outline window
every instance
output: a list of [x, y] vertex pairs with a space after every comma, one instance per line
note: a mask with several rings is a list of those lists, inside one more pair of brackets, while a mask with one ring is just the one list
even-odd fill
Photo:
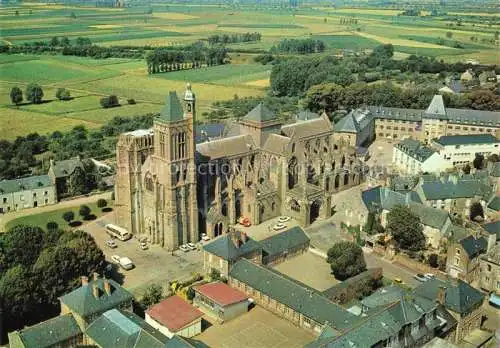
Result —
[[456, 254], [459, 255], [460, 255], [460, 249], [457, 248], [456, 250]]
[[455, 260], [455, 265], [459, 265], [460, 261], [460, 258], [456, 257]]
[[44, 194], [46, 197], [48, 195], [48, 191], [45, 191]]
[[24, 196], [22, 195], [20, 195], [20, 200], [23, 201], [24, 200]]
[[491, 265], [488, 264], [487, 267], [488, 272], [492, 271], [491, 270]]
[[36, 192], [34, 192], [33, 195], [34, 199], [36, 196]]
[[3, 203], [7, 203], [7, 198], [3, 198]]
[[165, 155], [165, 134], [161, 133], [160, 134], [160, 141], [159, 139], [160, 145], [159, 143], [160, 150], [160, 154], [163, 158]]

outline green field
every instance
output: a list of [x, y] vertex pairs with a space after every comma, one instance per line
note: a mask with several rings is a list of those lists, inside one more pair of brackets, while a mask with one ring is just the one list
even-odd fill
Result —
[[[47, 223], [50, 222], [56, 222], [60, 228], [67, 228], [68, 224], [62, 217], [63, 214], [68, 211], [73, 211], [75, 217], [75, 221], [80, 221], [83, 223], [85, 223], [79, 215], [79, 206], [70, 207], [26, 216], [23, 216], [10, 221], [6, 225], [6, 229], [9, 229], [15, 226], [22, 225], [38, 226], [43, 229], [46, 229]], [[90, 203], [86, 204], [91, 210], [91, 214], [95, 215], [98, 218], [104, 214], [101, 209], [97, 207], [97, 203]], [[108, 200], [108, 204], [111, 208], [113, 204], [113, 200]]]
[[[105, 46], [134, 45], [183, 45], [206, 39], [209, 35], [257, 32], [262, 34], [262, 41], [230, 44], [230, 49], [256, 53], [265, 52], [284, 38], [311, 38], [323, 40], [328, 48], [327, 54], [336, 54], [344, 49], [369, 50], [382, 43], [393, 43], [397, 56], [409, 54], [428, 55], [451, 62], [476, 59], [483, 63], [498, 63], [498, 45], [482, 42], [491, 39], [500, 26], [473, 24], [466, 21], [459, 27], [449, 28], [449, 17], [412, 17], [398, 16], [400, 11], [392, 9], [373, 9], [318, 7], [299, 9], [295, 11], [267, 8], [261, 10], [246, 8], [237, 9], [223, 6], [154, 3], [150, 6], [132, 7], [123, 9], [26, 3], [15, 6], [0, 7], [0, 23], [3, 41], [14, 44], [43, 40], [48, 41], [54, 36], [66, 36], [73, 41], [78, 37], [89, 37], [94, 43]], [[46, 133], [56, 130], [67, 130], [79, 124], [95, 129], [114, 116], [132, 116], [159, 111], [170, 89], [182, 93], [186, 82], [191, 82], [197, 95], [198, 116], [209, 109], [214, 101], [231, 99], [236, 95], [243, 97], [264, 95], [272, 66], [263, 66], [253, 63], [253, 54], [231, 53], [232, 64], [199, 69], [148, 75], [144, 60], [118, 59], [97, 60], [83, 57], [62, 56], [14, 55], [0, 54], [0, 138], [10, 139], [32, 132]], [[35, 105], [24, 104], [18, 107], [12, 106], [9, 99], [9, 89], [16, 85], [24, 89], [29, 82], [39, 83], [44, 89], [46, 103]], [[115, 93], [120, 99], [122, 107], [104, 110], [98, 105], [101, 97]], [[74, 99], [64, 102], [54, 101], [57, 87], [69, 88]], [[348, 17], [359, 19], [357, 24], [342, 24], [341, 19]], [[128, 97], [137, 100], [137, 105], [126, 105]], [[455, 41], [459, 42], [463, 49], [454, 48]], [[477, 43], [470, 40], [471, 36], [478, 38]], [[452, 32], [452, 38], [447, 38], [448, 32]], [[154, 13], [147, 14], [151, 7]]]

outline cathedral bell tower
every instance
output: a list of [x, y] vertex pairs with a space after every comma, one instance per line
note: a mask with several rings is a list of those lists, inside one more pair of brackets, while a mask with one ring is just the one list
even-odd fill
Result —
[[152, 168], [156, 178], [156, 184], [154, 190], [155, 207], [156, 213], [153, 219], [157, 220], [158, 236], [155, 241], [169, 250], [176, 250], [180, 245], [190, 242], [196, 243], [199, 239], [197, 218], [198, 219], [196, 188], [195, 145], [194, 136], [195, 97], [188, 83], [184, 96], [184, 109], [175, 91], [169, 92], [166, 103], [159, 116], [154, 121], [153, 129], [154, 133], [154, 145], [153, 164]]

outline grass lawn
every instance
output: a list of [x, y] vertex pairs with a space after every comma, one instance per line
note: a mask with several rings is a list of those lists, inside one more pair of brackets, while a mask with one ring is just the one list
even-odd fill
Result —
[[[75, 221], [81, 221], [84, 225], [86, 221], [83, 220], [79, 214], [79, 210], [80, 206], [69, 207], [65, 208], [46, 212], [42, 213], [19, 217], [19, 218], [12, 220], [7, 223], [6, 228], [9, 229], [15, 226], [20, 225], [27, 225], [38, 226], [45, 230], [48, 222], [56, 222], [60, 228], [69, 228], [68, 223], [61, 217], [64, 213], [71, 210], [75, 215]], [[91, 209], [91, 213], [97, 218], [104, 214], [101, 209], [97, 207], [97, 203], [85, 204]], [[107, 200], [108, 206], [112, 207], [114, 201], [110, 200]]]
[[324, 42], [328, 48], [335, 49], [349, 49], [356, 50], [369, 48], [373, 48], [381, 43], [369, 38], [361, 37], [354, 35], [317, 35], [311, 37], [314, 39], [320, 40]]

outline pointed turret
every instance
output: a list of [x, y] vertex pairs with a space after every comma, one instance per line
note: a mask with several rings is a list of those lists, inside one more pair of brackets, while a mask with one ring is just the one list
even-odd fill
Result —
[[169, 123], [178, 121], [183, 119], [183, 112], [181, 104], [179, 100], [175, 91], [170, 91], [167, 97], [166, 104], [163, 108], [160, 113], [159, 120]]
[[442, 95], [435, 95], [433, 98], [426, 111], [426, 114], [437, 115], [445, 116], [446, 112]]

